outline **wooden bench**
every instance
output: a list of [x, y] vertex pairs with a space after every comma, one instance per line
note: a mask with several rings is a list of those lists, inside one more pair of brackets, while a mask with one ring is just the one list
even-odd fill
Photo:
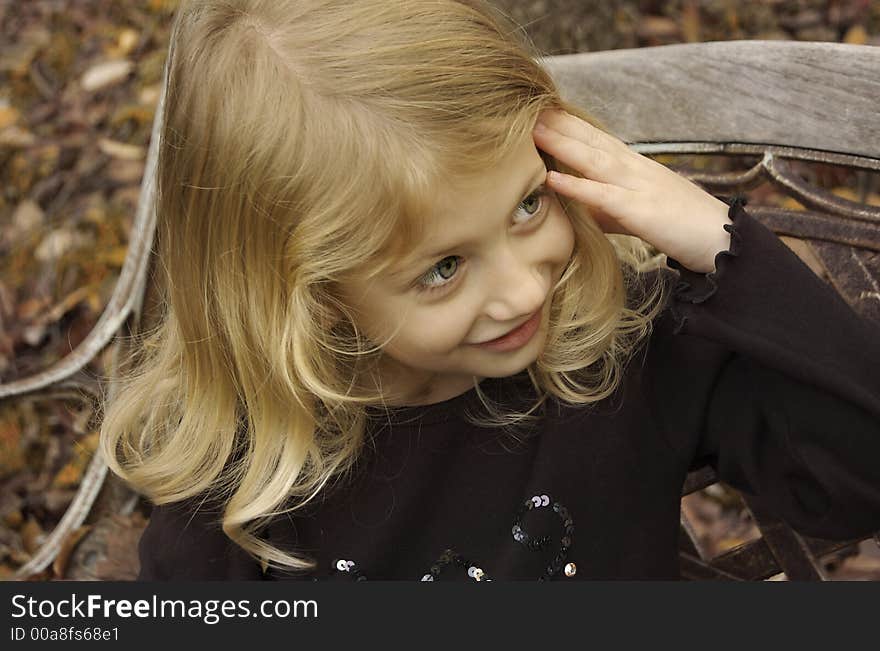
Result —
[[[880, 321], [880, 208], [865, 203], [880, 170], [880, 88], [875, 71], [880, 70], [880, 48], [829, 43], [735, 41], [678, 45], [555, 56], [543, 60], [567, 98], [591, 111], [610, 131], [646, 155], [721, 159], [748, 163], [744, 169], [707, 170], [697, 167], [676, 169], [716, 194], [755, 193], [768, 184], [801, 203], [805, 211], [762, 205], [750, 197], [749, 212], [779, 235], [859, 312]], [[154, 324], [157, 310], [151, 251], [155, 228], [155, 188], [156, 146], [163, 96], [159, 102], [127, 258], [110, 301], [95, 328], [72, 353], [41, 373], [0, 386], [0, 399], [38, 394], [45, 397], [91, 396], [97, 402], [102, 391], [113, 397], [114, 384], [99, 388], [83, 368], [110, 345], [111, 377], [119, 374], [128, 339]], [[822, 541], [799, 535], [766, 511], [758, 497], [742, 496], [760, 530], [762, 537], [710, 559], [684, 514], [681, 523], [681, 574], [686, 579], [763, 580], [783, 574], [789, 579], [825, 580], [819, 557], [860, 541]], [[50, 565], [74, 530], [103, 514], [130, 513], [140, 499], [111, 474], [100, 456], [95, 454], [69, 510], [32, 559], [15, 576], [32, 577]], [[858, 195], [849, 199], [832, 194], [794, 171], [810, 164], [834, 165], [857, 171]], [[712, 469], [707, 467], [691, 471], [682, 494], [688, 495], [717, 482]]]

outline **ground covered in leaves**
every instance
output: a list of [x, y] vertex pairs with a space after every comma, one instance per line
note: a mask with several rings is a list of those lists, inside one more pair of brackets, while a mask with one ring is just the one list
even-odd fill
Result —
[[[0, 383], [4, 384], [36, 374], [70, 353], [94, 327], [109, 300], [127, 251], [176, 0], [0, 0], [0, 351]], [[747, 39], [791, 39], [880, 45], [880, 3], [863, 0], [748, 1], [494, 0], [524, 27], [540, 51], [550, 54], [714, 40]], [[64, 515], [80, 485], [98, 442], [94, 406], [88, 400], [34, 396], [0, 401], [0, 578], [9, 578], [34, 556]], [[137, 572], [136, 544], [149, 513], [143, 500], [125, 500], [125, 491], [110, 479], [82, 527], [70, 533], [54, 563], [31, 579], [133, 579]], [[683, 505], [705, 545], [717, 554], [759, 534], [735, 493], [718, 485], [685, 498]], [[832, 578], [880, 579], [880, 560], [876, 545], [865, 543], [824, 560]], [[848, 177], [827, 169], [824, 184], [841, 195], [852, 196]], [[91, 377], [102, 380], [108, 367], [104, 354], [85, 367]]]

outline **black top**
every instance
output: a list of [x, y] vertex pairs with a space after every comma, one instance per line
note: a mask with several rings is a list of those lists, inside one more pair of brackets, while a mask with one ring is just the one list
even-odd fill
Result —
[[[463, 410], [480, 405], [474, 390], [436, 405], [393, 408], [386, 417], [372, 411], [369, 432], [376, 447], [368, 445], [353, 482], [330, 489], [301, 512], [275, 519], [264, 533], [276, 545], [307, 554], [319, 562], [312, 575], [267, 570], [224, 536], [212, 511], [192, 508], [195, 500], [155, 508], [140, 543], [141, 580], [208, 579], [404, 580], [595, 579], [677, 579], [681, 489], [689, 469], [708, 460], [723, 481], [742, 491], [763, 496], [777, 514], [799, 532], [820, 538], [845, 539], [866, 536], [880, 527], [880, 327], [859, 315], [771, 232], [743, 209], [744, 199], [730, 201], [731, 248], [716, 255], [716, 272], [699, 275], [670, 258], [667, 264], [681, 274], [666, 308], [656, 319], [654, 332], [633, 358], [615, 395], [591, 407], [572, 407], [550, 398], [537, 428], [520, 432], [520, 442], [501, 430], [474, 427], [463, 419]], [[531, 387], [526, 372], [507, 378], [482, 380], [480, 391], [513, 403], [528, 396]]]

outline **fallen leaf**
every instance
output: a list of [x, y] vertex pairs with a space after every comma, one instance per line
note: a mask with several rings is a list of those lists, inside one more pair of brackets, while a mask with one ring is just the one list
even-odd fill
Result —
[[35, 554], [42, 544], [45, 538], [45, 534], [40, 524], [33, 516], [30, 516], [21, 529], [21, 533], [22, 543], [26, 552], [32, 556]]
[[664, 16], [648, 15], [642, 17], [638, 30], [639, 35], [643, 38], [675, 38], [679, 36], [680, 32], [679, 26], [675, 20]]
[[29, 131], [16, 125], [13, 125], [0, 130], [0, 146], [5, 146], [15, 148], [25, 148], [33, 145], [36, 141], [36, 137]]
[[152, 125], [155, 114], [154, 107], [141, 104], [127, 104], [114, 112], [110, 119], [111, 126], [118, 126], [128, 121], [133, 121], [140, 125]]
[[19, 241], [27, 234], [42, 227], [45, 221], [45, 214], [38, 203], [29, 198], [23, 200], [17, 205], [12, 217], [12, 226], [6, 231], [5, 238], [9, 243]]
[[110, 61], [98, 64], [88, 69], [83, 75], [80, 82], [83, 89], [87, 91], [94, 91], [125, 80], [135, 65], [131, 61], [125, 60], [118, 60], [116, 61]]
[[161, 84], [153, 84], [144, 87], [139, 91], [138, 100], [141, 104], [148, 106], [153, 109], [157, 106], [161, 92]]
[[16, 123], [20, 116], [19, 111], [13, 107], [6, 105], [0, 105], [0, 129], [3, 129]]
[[108, 250], [99, 252], [96, 258], [96, 262], [105, 264], [112, 267], [121, 268], [123, 265], [128, 252], [128, 246], [118, 246]]
[[52, 567], [55, 576], [59, 578], [64, 578], [69, 560], [72, 553], [84, 535], [90, 531], [92, 527], [91, 525], [83, 525], [68, 534], [62, 542], [57, 556], [53, 562]]
[[21, 471], [25, 465], [25, 461], [21, 439], [21, 430], [17, 419], [11, 410], [5, 410], [0, 418], [0, 476], [5, 476], [9, 474]]
[[118, 35], [115, 44], [107, 49], [107, 53], [110, 57], [117, 58], [121, 58], [130, 54], [139, 41], [139, 33], [135, 30], [131, 28], [123, 28]]
[[73, 458], [58, 471], [52, 481], [51, 486], [57, 488], [65, 488], [78, 485], [98, 445], [99, 432], [95, 431], [86, 436], [74, 441]]
[[75, 231], [68, 227], [63, 227], [47, 234], [43, 239], [34, 252], [34, 256], [38, 261], [45, 262], [53, 261], [58, 259], [71, 250], [79, 248], [87, 248], [93, 244], [92, 238], [85, 234]]
[[91, 294], [95, 292], [95, 287], [91, 286], [83, 286], [77, 288], [71, 292], [49, 310], [45, 314], [41, 319], [43, 322], [52, 323], [59, 321], [62, 317], [73, 309], [76, 305], [87, 300]]
[[140, 187], [144, 172], [144, 162], [140, 159], [118, 159], [107, 172], [107, 177], [117, 183], [122, 184], [134, 184]]
[[779, 206], [786, 209], [797, 211], [801, 211], [805, 210], [804, 206], [800, 202], [795, 199], [791, 197], [786, 196], [781, 198], [779, 202]]
[[25, 326], [21, 330], [21, 339], [27, 343], [31, 348], [37, 348], [43, 340], [46, 334], [48, 324], [40, 322]]
[[844, 43], [860, 45], [866, 44], [868, 39], [868, 34], [864, 26], [860, 24], [856, 24], [848, 29], [842, 40]]
[[20, 527], [24, 520], [23, 516], [20, 509], [13, 509], [4, 515], [4, 522], [7, 527], [12, 529], [16, 529]]
[[[837, 196], [841, 197], [854, 202], [861, 202], [861, 199], [854, 189], [844, 186], [831, 188], [831, 192]], [[880, 206], [880, 194], [876, 193], [869, 193], [865, 200], [868, 205]]]
[[98, 148], [104, 153], [115, 158], [127, 160], [142, 160], [145, 156], [145, 151], [143, 147], [136, 145], [132, 145], [103, 138], [98, 141]]
[[29, 67], [37, 55], [51, 40], [51, 34], [47, 29], [41, 26], [32, 26], [27, 28], [20, 34], [16, 36], [16, 42], [5, 44], [0, 51], [0, 72], [10, 72], [13, 76], [22, 77], [27, 75]]

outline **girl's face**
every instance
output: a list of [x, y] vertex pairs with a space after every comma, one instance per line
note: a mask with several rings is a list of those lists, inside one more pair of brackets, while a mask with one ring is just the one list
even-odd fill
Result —
[[[345, 300], [352, 309], [359, 329], [374, 343], [383, 342], [399, 328], [386, 346], [379, 366], [382, 394], [389, 405], [435, 404], [461, 394], [485, 377], [504, 377], [520, 372], [536, 359], [543, 348], [547, 332], [551, 290], [568, 263], [574, 247], [574, 231], [555, 194], [543, 188], [547, 170], [530, 136], [494, 169], [478, 177], [464, 179], [440, 194], [434, 213], [428, 216], [425, 239], [413, 245], [407, 258], [397, 261], [391, 274], [371, 282], [352, 281], [342, 288]], [[508, 333], [538, 312], [538, 331], [519, 348], [502, 351], [478, 345]]]

